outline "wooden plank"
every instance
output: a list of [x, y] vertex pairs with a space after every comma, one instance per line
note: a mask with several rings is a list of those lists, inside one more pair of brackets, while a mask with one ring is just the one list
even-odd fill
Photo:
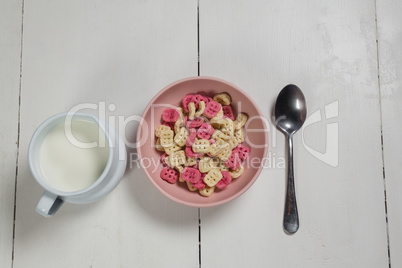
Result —
[[402, 257], [400, 253], [402, 249], [402, 199], [401, 195], [402, 187], [400, 176], [402, 172], [402, 163], [400, 155], [400, 148], [402, 148], [402, 142], [399, 136], [402, 129], [400, 117], [402, 113], [402, 108], [399, 106], [402, 101], [402, 91], [401, 93], [402, 79], [401, 75], [402, 69], [402, 54], [400, 50], [400, 46], [402, 39], [402, 19], [400, 15], [402, 11], [402, 3], [399, 1], [377, 1], [378, 40], [379, 52], [379, 74], [381, 94], [384, 162], [387, 203], [391, 267], [402, 267]]
[[[220, 1], [202, 0], [200, 4], [200, 57], [201, 75], [212, 75], [228, 80], [247, 91], [260, 107], [270, 123], [268, 162], [256, 183], [244, 195], [230, 203], [215, 208], [201, 209], [201, 223], [202, 267], [388, 267], [387, 241], [382, 170], [379, 95], [377, 75], [377, 63], [375, 9], [374, 2], [360, 1], [255, 1], [251, 4], [243, 1]], [[272, 124], [271, 115], [272, 108], [280, 89], [292, 82], [304, 91], [308, 105], [309, 124], [295, 136], [294, 144], [296, 192], [299, 207], [300, 221], [300, 230], [291, 236], [285, 234], [282, 229], [286, 171], [283, 164], [286, 146], [283, 134], [277, 131]], [[319, 115], [322, 119], [312, 125], [314, 117]]]
[[0, 36], [0, 115], [0, 155], [1, 156], [0, 169], [0, 267], [12, 267], [13, 238], [14, 216], [15, 181], [16, 177], [16, 165], [18, 134], [19, 85], [20, 83], [20, 63], [21, 43], [22, 1], [4, 1], [1, 6], [0, 13], [0, 28], [2, 33]]
[[[198, 267], [198, 210], [177, 204], [161, 195], [151, 184], [135, 162], [129, 165], [123, 180], [112, 193], [96, 203], [85, 205], [64, 204], [53, 218], [44, 218], [33, 212], [43, 190], [34, 180], [29, 170], [27, 160], [27, 150], [31, 136], [38, 125], [53, 114], [66, 111], [81, 104], [90, 103], [98, 105], [96, 110], [86, 109], [82, 111], [98, 114], [104, 104], [104, 116], [110, 123], [113, 118], [118, 126], [119, 118], [126, 119], [132, 115], [141, 115], [149, 100], [163, 87], [180, 78], [197, 75], [197, 1], [61, 1], [57, 2], [39, 1], [25, 3], [23, 70], [21, 116], [20, 172], [18, 177], [17, 212], [14, 267]], [[137, 125], [130, 121], [122, 135], [130, 142], [134, 142]], [[135, 150], [129, 149], [130, 154], [135, 154]]]

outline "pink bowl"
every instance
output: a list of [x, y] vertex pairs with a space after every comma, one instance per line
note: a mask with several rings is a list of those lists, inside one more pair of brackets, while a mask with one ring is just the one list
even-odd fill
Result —
[[[255, 102], [243, 91], [232, 84], [220, 79], [209, 77], [191, 77], [174, 82], [163, 89], [152, 99], [146, 108], [142, 116], [142, 120], [138, 128], [137, 136], [138, 154], [141, 161], [142, 167], [150, 181], [160, 192], [172, 200], [185, 205], [196, 207], [207, 207], [219, 205], [232, 200], [244, 193], [254, 182], [261, 172], [263, 165], [263, 160], [267, 155], [268, 140], [265, 120]], [[196, 192], [192, 192], [187, 189], [187, 185], [178, 181], [174, 184], [170, 184], [160, 178], [160, 173], [163, 167], [160, 163], [162, 152], [155, 150], [155, 144], [156, 140], [154, 134], [155, 128], [162, 123], [161, 118], [162, 112], [167, 108], [172, 106], [182, 106], [181, 102], [184, 96], [188, 94], [200, 94], [212, 97], [215, 93], [225, 92], [229, 93], [232, 98], [232, 107], [236, 118], [238, 111], [240, 111], [248, 115], [249, 119], [245, 126], [246, 139], [245, 142], [251, 149], [249, 157], [244, 164], [245, 169], [243, 174], [238, 179], [233, 179], [232, 183], [222, 190], [216, 188], [214, 193], [209, 197], [204, 197]]]

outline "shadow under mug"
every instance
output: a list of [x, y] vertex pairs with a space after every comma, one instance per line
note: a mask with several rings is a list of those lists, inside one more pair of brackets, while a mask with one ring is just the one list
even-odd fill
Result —
[[[126, 168], [127, 156], [125, 144], [121, 138], [115, 130], [110, 128], [106, 129], [106, 124], [94, 116], [89, 114], [77, 113], [63, 113], [52, 116], [40, 125], [36, 130], [31, 139], [28, 154], [28, 159], [31, 172], [36, 180], [45, 190], [36, 207], [36, 212], [46, 217], [53, 216], [61, 206], [65, 202], [82, 204], [96, 201], [111, 192], [118, 184], [122, 178]], [[70, 123], [76, 121], [84, 121], [96, 124], [106, 139], [108, 148], [108, 157], [107, 162], [100, 176], [90, 185], [83, 189], [75, 191], [62, 191], [51, 186], [46, 178], [41, 165], [41, 148], [44, 141], [48, 134], [57, 127], [68, 122]]]

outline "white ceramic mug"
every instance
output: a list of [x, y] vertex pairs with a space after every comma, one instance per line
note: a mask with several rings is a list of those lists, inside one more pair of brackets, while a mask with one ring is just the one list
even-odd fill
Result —
[[[33, 135], [29, 146], [28, 157], [30, 169], [36, 180], [45, 190], [36, 208], [36, 212], [46, 217], [53, 216], [64, 202], [77, 203], [89, 203], [97, 200], [109, 193], [117, 186], [125, 172], [127, 159], [125, 146], [120, 136], [112, 129], [107, 129], [105, 123], [100, 121], [93, 115], [78, 113], [71, 114], [63, 112], [48, 119], [39, 126]], [[96, 126], [98, 139], [90, 141], [81, 141], [75, 135], [72, 130], [73, 125], [79, 126], [84, 135], [88, 129]], [[87, 174], [94, 176], [93, 180], [84, 180]], [[78, 164], [79, 168], [75, 169], [73, 164]], [[91, 163], [86, 171], [86, 163]], [[98, 158], [102, 160], [101, 164], [97, 163]], [[82, 177], [79, 181], [73, 176]], [[92, 149], [100, 151], [84, 151]], [[64, 131], [61, 136], [61, 129]]]

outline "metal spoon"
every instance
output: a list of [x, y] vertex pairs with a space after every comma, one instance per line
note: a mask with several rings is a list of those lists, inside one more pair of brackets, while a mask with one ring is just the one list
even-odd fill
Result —
[[295, 233], [299, 227], [299, 223], [294, 184], [293, 157], [293, 136], [295, 132], [301, 128], [306, 118], [306, 114], [307, 110], [306, 105], [305, 98], [301, 90], [296, 86], [290, 84], [283, 88], [279, 94], [275, 106], [275, 121], [278, 127], [284, 132], [288, 139], [288, 176], [286, 197], [284, 214], [283, 225], [285, 231], [290, 234]]

